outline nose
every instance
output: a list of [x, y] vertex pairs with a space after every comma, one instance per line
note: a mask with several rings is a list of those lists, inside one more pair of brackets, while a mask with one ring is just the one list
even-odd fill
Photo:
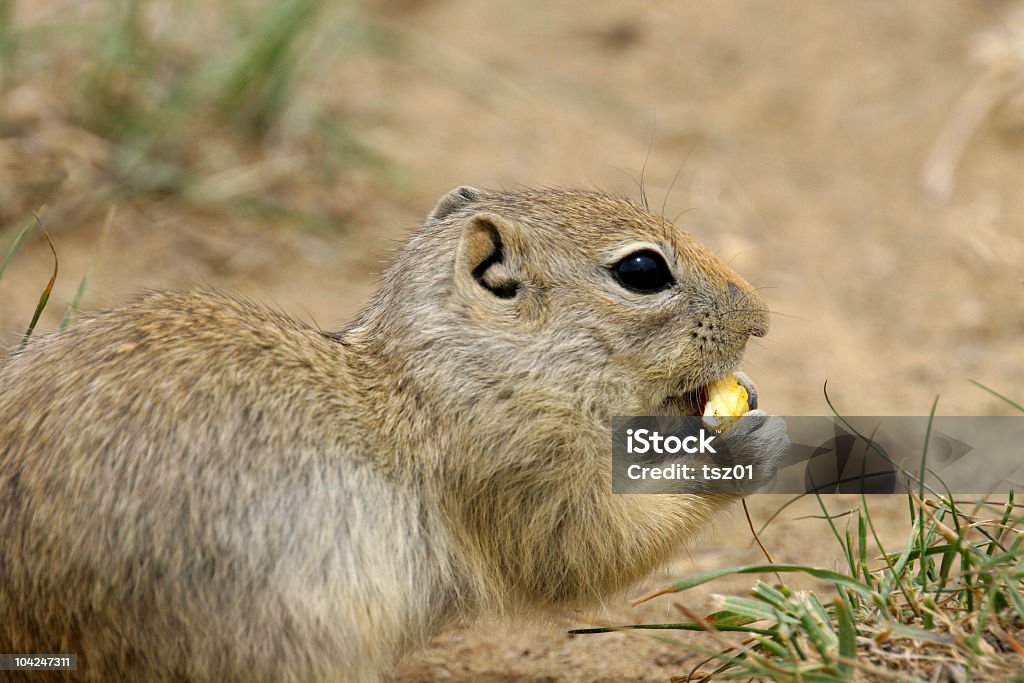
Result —
[[759, 337], [763, 337], [767, 334], [770, 324], [770, 318], [768, 309], [765, 303], [753, 288], [745, 282], [740, 283], [730, 282], [727, 286], [727, 295], [730, 308], [730, 314], [735, 324], [745, 327], [748, 334]]

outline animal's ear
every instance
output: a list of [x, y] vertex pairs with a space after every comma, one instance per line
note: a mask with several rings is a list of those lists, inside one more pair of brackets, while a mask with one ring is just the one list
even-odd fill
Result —
[[437, 203], [428, 216], [429, 221], [440, 220], [478, 200], [483, 194], [475, 188], [468, 186], [461, 186], [453, 189], [446, 193]]
[[456, 256], [455, 279], [461, 287], [476, 288], [500, 299], [511, 299], [516, 297], [523, 284], [522, 255], [521, 243], [516, 226], [498, 215], [489, 212], [476, 214], [463, 225]]

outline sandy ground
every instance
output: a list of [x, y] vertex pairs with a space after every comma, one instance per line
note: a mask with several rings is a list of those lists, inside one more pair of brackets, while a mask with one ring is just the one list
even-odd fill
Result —
[[[696, 235], [759, 287], [775, 313], [771, 335], [751, 345], [745, 365], [760, 387], [763, 408], [786, 415], [826, 415], [822, 385], [846, 414], [924, 414], [938, 395], [940, 414], [1009, 414], [1008, 407], [968, 382], [973, 379], [1021, 399], [1024, 360], [1024, 118], [1011, 102], [983, 120], [965, 149], [948, 202], [927, 202], [919, 184], [923, 164], [959, 99], [986, 71], [971, 55], [979, 33], [998, 25], [1013, 3], [986, 1], [776, 3], [736, 1], [710, 3], [533, 2], [453, 0], [387, 0], [350, 15], [393, 38], [387, 49], [354, 52], [315, 75], [301, 95], [346, 115], [355, 137], [401, 169], [399, 182], [383, 182], [367, 171], [346, 175], [329, 197], [345, 218], [345, 229], [325, 232], [272, 224], [250, 215], [218, 215], [171, 201], [122, 201], [91, 277], [82, 308], [102, 307], [141, 288], [190, 287], [205, 283], [265, 301], [329, 329], [349, 318], [369, 296], [395, 245], [449, 187], [465, 183], [491, 188], [537, 185], [585, 185], [637, 196], [640, 175], [652, 205]], [[676, 646], [636, 633], [567, 638], [565, 628], [590, 623], [631, 623], [681, 618], [674, 602], [707, 612], [712, 592], [741, 591], [751, 582], [739, 579], [634, 609], [617, 600], [599, 615], [568, 615], [547, 625], [470, 624], [443, 636], [402, 666], [400, 681], [661, 681], [685, 673], [698, 661]], [[71, 202], [57, 183], [43, 194], [63, 272], [41, 327], [56, 327], [92, 254], [109, 202]], [[51, 267], [45, 245], [36, 240], [23, 248], [0, 285], [0, 333], [8, 346], [21, 334]], [[789, 511], [764, 537], [776, 559], [838, 563], [838, 551], [822, 522], [797, 518], [817, 511], [809, 504]], [[759, 560], [740, 514], [723, 521], [651, 585], [694, 570]], [[878, 499], [876, 509], [888, 539], [900, 538], [904, 501]], [[751, 500], [754, 515], [764, 520], [781, 502], [773, 497]], [[0, 234], [5, 244], [27, 214], [10, 210]], [[58, 158], [69, 174], [93, 162]], [[61, 142], [40, 141], [47, 154]], [[836, 510], [853, 504], [835, 498]]]

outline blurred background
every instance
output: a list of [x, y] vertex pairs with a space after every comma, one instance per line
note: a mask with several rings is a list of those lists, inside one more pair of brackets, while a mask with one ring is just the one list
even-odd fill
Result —
[[[775, 313], [771, 335], [752, 344], [745, 367], [759, 384], [764, 408], [784, 414], [825, 415], [824, 382], [838, 410], [850, 414], [926, 414], [939, 395], [938, 413], [1011, 414], [1009, 406], [969, 382], [975, 380], [1020, 401], [1024, 394], [1024, 4], [1002, 0], [946, 0], [838, 2], [691, 2], [400, 0], [353, 2], [318, 0], [0, 0], [0, 251], [38, 214], [59, 256], [59, 276], [39, 329], [57, 328], [87, 274], [79, 305], [84, 311], [112, 304], [142, 288], [213, 286], [266, 302], [328, 329], [342, 323], [366, 301], [398, 244], [446, 190], [461, 183], [494, 189], [538, 184], [582, 186], [640, 197], [640, 180], [652, 205], [703, 241], [762, 290]], [[677, 661], [623, 634], [574, 642], [492, 634], [489, 628], [455, 633], [409, 665], [403, 681], [462, 675], [469, 680], [566, 680], [664, 680]], [[50, 250], [34, 229], [0, 280], [0, 343], [17, 345], [53, 267]], [[715, 549], [684, 566], [750, 559], [748, 548]], [[795, 541], [779, 541], [779, 558], [808, 551]], [[641, 620], [634, 610], [610, 618]]]

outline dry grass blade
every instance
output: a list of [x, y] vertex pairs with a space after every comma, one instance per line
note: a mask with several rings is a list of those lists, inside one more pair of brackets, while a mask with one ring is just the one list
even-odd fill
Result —
[[46, 286], [40, 296], [32, 318], [21, 343], [22, 347], [27, 344], [36, 326], [40, 317], [48, 302], [57, 278], [59, 262], [57, 254], [52, 241], [37, 214], [36, 219], [50, 249], [53, 257], [53, 270], [50, 278]]

